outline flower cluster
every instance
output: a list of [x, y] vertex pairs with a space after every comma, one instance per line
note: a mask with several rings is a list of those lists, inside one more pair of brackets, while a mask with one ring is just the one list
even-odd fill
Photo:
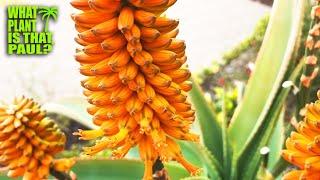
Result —
[[132, 147], [138, 145], [141, 157], [145, 164], [145, 172], [144, 179], [152, 179], [152, 165], [158, 158], [163, 161], [174, 160], [178, 161], [194, 175], [200, 170], [186, 161], [183, 157], [175, 139], [193, 141], [198, 141], [200, 137], [189, 132], [195, 117], [195, 113], [187, 99], [187, 93], [192, 87], [189, 79], [191, 75], [185, 64], [187, 58], [185, 54], [186, 45], [184, 41], [177, 39], [179, 21], [161, 15], [165, 10], [174, 4], [177, 0], [74, 0], [70, 3], [81, 12], [72, 15], [76, 28], [79, 33], [75, 39], [77, 43], [83, 46], [74, 57], [81, 64], [80, 73], [88, 77], [80, 83], [85, 89], [84, 94], [91, 105], [87, 110], [93, 117], [93, 122], [101, 128], [87, 131], [79, 130], [78, 134], [81, 139], [88, 140], [100, 138], [94, 146], [85, 148], [85, 153], [91, 155], [108, 148], [113, 149], [113, 157], [122, 159]]
[[0, 164], [8, 171], [7, 175], [13, 178], [23, 176], [23, 180], [38, 180], [48, 178], [50, 167], [57, 171], [68, 171], [74, 163], [74, 160], [64, 159], [60, 159], [58, 160], [54, 159], [54, 155], [63, 150], [65, 143], [65, 136], [54, 122], [54, 121], [46, 117], [46, 113], [40, 109], [40, 106], [31, 99], [28, 99], [24, 97], [14, 99], [14, 103], [9, 105], [3, 104], [0, 105]]

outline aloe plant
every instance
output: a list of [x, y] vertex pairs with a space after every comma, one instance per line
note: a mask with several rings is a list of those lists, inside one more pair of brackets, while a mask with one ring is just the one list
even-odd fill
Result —
[[[309, 13], [309, 1], [303, 1], [295, 0], [291, 1], [277, 0], [274, 3], [265, 37], [256, 61], [255, 69], [246, 87], [244, 96], [236, 110], [230, 122], [226, 115], [226, 110], [223, 106], [222, 115], [217, 115], [214, 105], [207, 102], [201, 89], [196, 80], [193, 80], [194, 86], [190, 94], [194, 106], [197, 111], [197, 120], [199, 124], [199, 132], [202, 138], [202, 144], [197, 144], [184, 142], [180, 142], [184, 155], [196, 165], [202, 167], [203, 171], [199, 177], [189, 177], [186, 171], [177, 164], [165, 164], [166, 169], [171, 175], [172, 179], [241, 179], [245, 180], [250, 179], [265, 178], [270, 176], [276, 178], [283, 169], [280, 154], [286, 134], [284, 129], [290, 129], [285, 120], [285, 103], [288, 96], [291, 92], [291, 87], [282, 87], [284, 82], [292, 82], [293, 86], [301, 74], [304, 65], [297, 52], [300, 47], [305, 14]], [[140, 161], [134, 160], [111, 161], [107, 159], [101, 160], [86, 160], [80, 159], [74, 170], [80, 178], [93, 179], [105, 176], [115, 179], [139, 179], [143, 167]], [[56, 104], [52, 103], [44, 106], [49, 112], [62, 114], [74, 119], [90, 128], [95, 128], [85, 113], [85, 102], [78, 99], [70, 99]], [[137, 153], [133, 150], [129, 154], [128, 159], [137, 158]], [[270, 150], [269, 154], [259, 151], [265, 146]]]

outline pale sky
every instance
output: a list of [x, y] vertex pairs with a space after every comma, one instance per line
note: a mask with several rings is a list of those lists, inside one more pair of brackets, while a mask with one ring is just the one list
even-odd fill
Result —
[[[33, 57], [24, 56], [18, 57], [12, 56], [8, 57], [5, 52], [5, 48], [0, 48], [0, 99], [12, 99], [11, 97], [15, 95], [25, 94], [29, 95], [31, 90], [36, 92], [32, 93], [41, 96], [51, 96], [46, 99], [58, 99], [62, 96], [79, 96], [81, 92], [80, 82], [81, 78], [78, 71], [79, 66], [73, 58], [76, 46], [73, 39], [76, 34], [70, 15], [74, 11], [67, 1], [63, 0], [54, 1], [44, 0], [18, 0], [24, 4], [31, 2], [35, 5], [47, 5], [59, 7], [59, 17], [57, 23], [50, 23], [50, 30], [54, 32], [55, 47], [53, 52], [47, 56]], [[186, 41], [187, 47], [188, 63], [192, 71], [198, 71], [210, 65], [213, 59], [219, 59], [221, 54], [235, 45], [252, 32], [257, 20], [270, 11], [270, 8], [248, 0], [180, 0], [166, 13], [170, 17], [180, 19], [180, 34], [178, 37]], [[10, 2], [1, 0], [0, 6], [0, 16], [2, 25], [0, 25], [0, 47], [6, 47], [5, 16], [5, 7], [4, 2]]]

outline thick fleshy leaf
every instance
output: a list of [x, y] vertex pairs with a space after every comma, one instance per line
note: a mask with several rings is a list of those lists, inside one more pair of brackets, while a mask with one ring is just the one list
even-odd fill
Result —
[[[79, 160], [76, 164], [72, 169], [77, 175], [78, 179], [92, 180], [103, 179], [121, 180], [136, 179], [141, 179], [143, 175], [144, 170], [144, 166], [141, 161], [133, 160], [114, 160], [102, 159], [100, 160]], [[170, 177], [174, 180], [178, 180], [184, 178], [189, 177], [189, 173], [180, 166], [173, 164], [166, 164], [166, 168], [168, 171]]]
[[223, 158], [223, 151], [222, 132], [221, 125], [218, 121], [217, 117], [213, 108], [206, 101], [203, 93], [200, 86], [194, 81], [193, 82], [193, 88], [190, 94], [191, 95], [191, 99], [193, 104], [196, 109], [197, 120], [200, 126], [202, 139], [204, 144], [213, 155], [219, 162], [222, 162]]
[[64, 98], [59, 100], [59, 101], [52, 103], [46, 103], [41, 107], [47, 111], [47, 113], [53, 113], [63, 115], [71, 119], [73, 119], [77, 121], [81, 124], [87, 127], [93, 129], [97, 127], [92, 123], [91, 116], [87, 113], [86, 108], [88, 105], [84, 98], [78, 97], [72, 97], [68, 98]]
[[[290, 88], [282, 88], [277, 94], [277, 95], [273, 102], [271, 107], [263, 121], [263, 124], [254, 132], [256, 132], [250, 139], [249, 143], [245, 147], [243, 152], [241, 153], [239, 158], [235, 164], [237, 172], [237, 179], [255, 179], [257, 173], [260, 167], [262, 157], [260, 153], [260, 149], [268, 144], [273, 133], [277, 125], [282, 109], [284, 103], [286, 98], [290, 91]], [[295, 81], [298, 77], [302, 69], [304, 62], [301, 62], [296, 68], [288, 80]]]
[[227, 126], [228, 126], [228, 122], [226, 104], [226, 96], [224, 92], [223, 97], [223, 111], [222, 127], [223, 146], [223, 179], [230, 179], [231, 177], [232, 164], [232, 160], [233, 150], [229, 140], [229, 136]]
[[[276, 162], [273, 163], [275, 164], [271, 166], [271, 163], [270, 166], [268, 167], [269, 169], [269, 171], [273, 176], [274, 177], [278, 179], [282, 172], [284, 172], [290, 164], [286, 161], [280, 156]], [[287, 123], [284, 128], [284, 137], [282, 145], [282, 150], [285, 146], [285, 142], [287, 136], [288, 138], [293, 130], [294, 131], [295, 128], [290, 124], [292, 123]]]
[[235, 152], [239, 155], [250, 142], [250, 138], [254, 136], [259, 128], [263, 123], [277, 94], [290, 63], [300, 36], [304, 11], [304, 5], [307, 1], [293, 0], [289, 1], [281, 0], [275, 0], [266, 34], [260, 51], [257, 58], [255, 69], [247, 85], [243, 101], [236, 111], [232, 119], [229, 131], [232, 145], [233, 144]]
[[285, 139], [285, 135], [284, 118], [284, 111], [283, 109], [279, 117], [277, 124], [270, 140], [268, 144], [268, 146], [270, 150], [268, 162], [268, 168], [270, 171], [281, 158], [281, 151], [283, 148], [284, 143]]

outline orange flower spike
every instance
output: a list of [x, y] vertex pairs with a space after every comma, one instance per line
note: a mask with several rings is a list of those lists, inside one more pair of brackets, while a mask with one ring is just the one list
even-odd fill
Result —
[[[98, 137], [103, 137], [93, 147], [85, 148], [85, 152], [91, 155], [109, 148], [113, 149], [113, 158], [123, 158], [132, 147], [139, 145], [141, 156], [146, 165], [144, 179], [152, 179], [152, 167], [155, 160], [169, 153], [168, 145], [166, 140], [170, 136], [178, 139], [198, 142], [199, 138], [197, 135], [190, 133], [190, 128], [195, 118], [195, 113], [187, 99], [187, 92], [191, 90], [192, 86], [187, 80], [190, 76], [190, 72], [183, 68], [187, 58], [185, 54], [186, 45], [184, 41], [176, 39], [179, 32], [177, 28], [179, 21], [162, 16], [161, 13], [174, 4], [177, 0], [89, 0], [88, 4], [91, 9], [72, 15], [72, 17], [80, 34], [76, 41], [85, 48], [77, 50], [76, 60], [81, 63], [80, 73], [89, 77], [81, 82], [85, 89], [84, 94], [92, 106], [88, 108], [88, 112], [93, 116], [93, 121], [101, 130], [81, 131], [74, 133], [84, 139], [92, 139]], [[179, 162], [185, 166], [190, 172], [194, 172], [195, 167], [191, 165], [179, 156], [177, 156]]]

